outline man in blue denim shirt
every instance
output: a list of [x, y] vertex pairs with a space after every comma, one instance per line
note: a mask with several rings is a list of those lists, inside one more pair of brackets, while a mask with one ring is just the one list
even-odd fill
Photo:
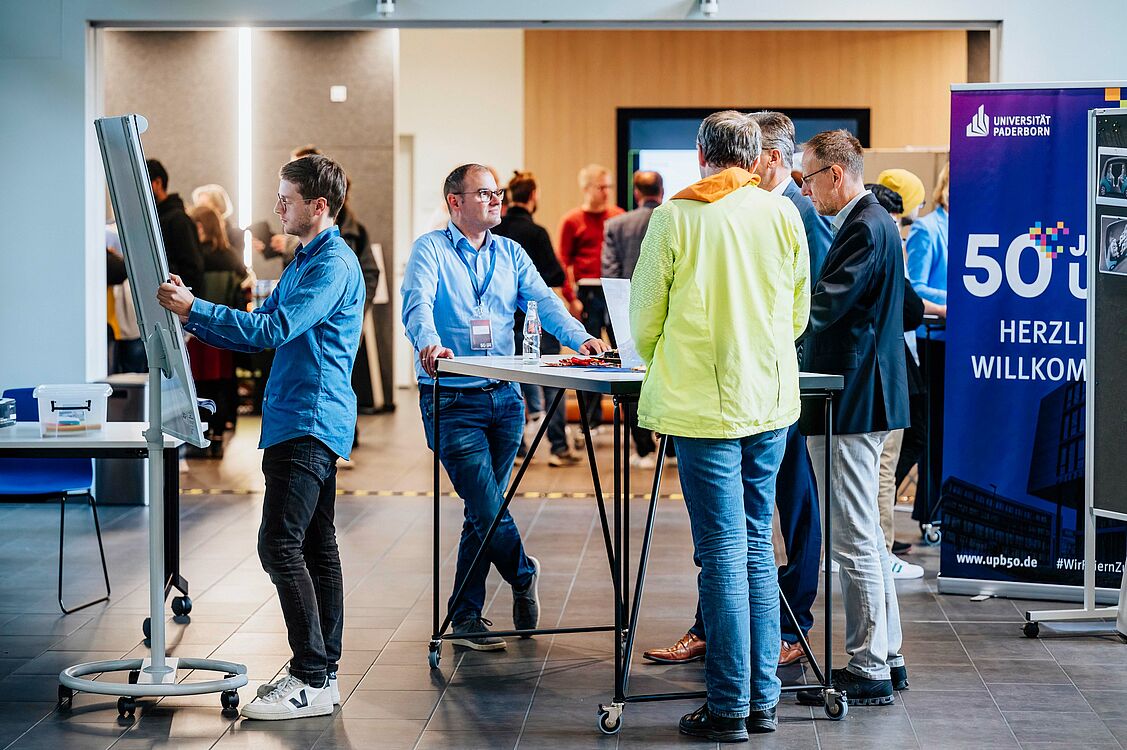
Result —
[[[563, 343], [586, 355], [606, 350], [604, 341], [591, 337], [543, 281], [527, 253], [516, 242], [489, 232], [499, 224], [502, 192], [487, 167], [470, 163], [454, 170], [445, 180], [444, 195], [451, 219], [446, 229], [423, 234], [413, 245], [402, 285], [403, 319], [407, 336], [419, 356], [416, 369], [420, 390], [420, 404], [428, 445], [433, 449], [433, 384], [439, 358], [514, 354], [513, 318], [517, 309], [525, 310], [529, 301], [536, 301], [545, 328]], [[466, 504], [453, 590], [469, 579], [461, 600], [450, 602], [455, 645], [486, 651], [505, 649], [505, 640], [488, 634], [488, 621], [482, 618], [488, 565], [480, 565], [470, 576], [470, 565], [501, 505], [523, 431], [524, 417], [521, 394], [514, 384], [467, 377], [443, 378], [441, 460], [458, 494]], [[482, 560], [492, 563], [513, 590], [514, 629], [534, 629], [538, 622], [538, 562], [525, 554], [518, 529], [506, 511]]]
[[281, 218], [284, 232], [302, 241], [271, 296], [251, 314], [196, 299], [177, 276], [158, 289], [160, 304], [179, 315], [187, 331], [212, 346], [250, 352], [272, 347], [277, 350], [265, 393], [260, 444], [266, 485], [258, 548], [261, 564], [276, 585], [292, 651], [288, 674], [260, 688], [258, 699], [243, 707], [244, 718], [275, 720], [331, 714], [340, 697], [336, 682], [343, 627], [343, 582], [334, 525], [336, 457], [349, 458], [354, 433], [356, 406], [350, 378], [359, 342], [365, 290], [357, 256], [341, 238], [334, 221], [345, 196], [346, 176], [337, 163], [318, 155], [295, 159], [282, 167], [275, 211]]

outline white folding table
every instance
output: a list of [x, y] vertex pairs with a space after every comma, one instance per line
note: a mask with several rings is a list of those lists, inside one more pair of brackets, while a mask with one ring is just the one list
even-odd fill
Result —
[[[650, 496], [650, 502], [632, 600], [630, 592], [629, 550], [630, 476], [629, 468], [631, 415], [637, 403], [644, 376], [643, 372], [595, 367], [583, 368], [523, 364], [521, 357], [474, 356], [439, 360], [433, 388], [434, 401], [432, 635], [429, 645], [430, 667], [437, 668], [441, 660], [441, 641], [456, 637], [448, 632], [453, 606], [464, 594], [465, 582], [455, 591], [445, 619], [439, 620], [439, 531], [441, 415], [441, 380], [451, 377], [465, 376], [557, 388], [557, 393], [471, 565], [471, 571], [483, 562], [484, 552], [515, 495], [555, 410], [560, 406], [565, 389], [575, 390], [580, 402], [579, 411], [614, 592], [614, 624], [528, 630], [491, 631], [496, 636], [525, 636], [574, 633], [615, 632], [613, 701], [600, 705], [596, 724], [603, 733], [614, 734], [622, 728], [621, 717], [627, 703], [634, 703], [707, 697], [705, 691], [633, 695], [628, 693], [632, 650], [640, 610], [668, 437], [662, 435]], [[613, 534], [608, 521], [591, 434], [584, 406], [585, 394], [609, 394], [614, 401]], [[832, 601], [831, 576], [824, 576], [825, 671], [821, 669], [806, 638], [800, 633], [800, 644], [819, 683], [783, 686], [788, 693], [810, 688], [823, 690], [826, 714], [832, 719], [843, 719], [847, 712], [846, 698], [829, 683], [832, 667]], [[841, 375], [800, 373], [801, 396], [824, 401], [827, 447], [832, 443], [832, 398], [844, 386]], [[830, 569], [831, 513], [823, 513], [824, 569]], [[826, 449], [825, 476], [832, 475], [832, 450]], [[793, 621], [794, 616], [785, 598], [781, 596], [782, 608]], [[557, 361], [562, 357], [542, 357], [541, 363]], [[826, 504], [831, 503], [832, 489], [827, 487]]]

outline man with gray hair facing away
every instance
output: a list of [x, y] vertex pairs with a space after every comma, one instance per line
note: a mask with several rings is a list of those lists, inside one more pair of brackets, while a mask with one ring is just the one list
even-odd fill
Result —
[[[809, 196], [820, 215], [831, 216], [835, 237], [812, 293], [809, 327], [803, 339], [803, 364], [811, 371], [843, 375], [845, 388], [834, 398], [833, 474], [823, 476], [827, 448], [821, 414], [804, 415], [800, 426], [806, 434], [825, 514], [829, 512], [834, 533], [830, 550], [832, 559], [838, 563], [846, 618], [845, 645], [851, 659], [845, 668], [832, 670], [833, 687], [846, 693], [850, 705], [884, 705], [894, 703], [893, 690], [907, 689], [907, 671], [900, 650], [902, 639], [897, 596], [879, 515], [877, 495], [880, 455], [889, 431], [908, 426], [909, 416], [903, 323], [904, 268], [899, 233], [893, 220], [863, 183], [863, 153], [859, 141], [846, 130], [820, 132], [806, 144], [802, 194]], [[799, 702], [817, 706], [823, 702], [822, 690], [800, 691]], [[833, 485], [832, 504], [825, 506], [827, 481]]]
[[681, 733], [720, 742], [747, 741], [748, 732], [774, 732], [781, 684], [776, 672], [780, 646], [779, 595], [771, 537], [776, 475], [783, 456], [788, 427], [799, 418], [799, 381], [795, 341], [807, 323], [809, 262], [805, 233], [798, 211], [789, 200], [757, 188], [756, 166], [760, 155], [760, 131], [753, 119], [732, 110], [705, 117], [696, 136], [701, 178], [653, 212], [631, 283], [631, 327], [640, 355], [648, 364], [638, 406], [640, 426], [673, 436], [679, 461], [679, 474], [701, 571], [698, 584], [701, 613], [708, 636], [705, 670], [707, 703], [679, 720]]

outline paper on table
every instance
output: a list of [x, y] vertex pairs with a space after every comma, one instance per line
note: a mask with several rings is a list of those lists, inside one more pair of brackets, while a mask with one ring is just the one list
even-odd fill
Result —
[[601, 278], [602, 286], [615, 335], [615, 340], [621, 359], [623, 367], [628, 368], [639, 367], [643, 365], [643, 361], [637, 351], [633, 341], [629, 318], [630, 284], [629, 279]]

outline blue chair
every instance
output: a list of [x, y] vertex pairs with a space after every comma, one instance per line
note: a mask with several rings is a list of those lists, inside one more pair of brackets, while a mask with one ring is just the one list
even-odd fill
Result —
[[[93, 482], [93, 460], [88, 458], [0, 458], [0, 495], [61, 495], [58, 584], [58, 602], [63, 613], [68, 614], [110, 599], [110, 584], [95, 499], [91, 490]], [[70, 609], [65, 606], [63, 600], [64, 545], [65, 533], [65, 503], [72, 493], [85, 494], [92, 512], [106, 589], [105, 596]], [[16, 400], [17, 422], [38, 422], [38, 405], [31, 388], [6, 389], [2, 396]]]

